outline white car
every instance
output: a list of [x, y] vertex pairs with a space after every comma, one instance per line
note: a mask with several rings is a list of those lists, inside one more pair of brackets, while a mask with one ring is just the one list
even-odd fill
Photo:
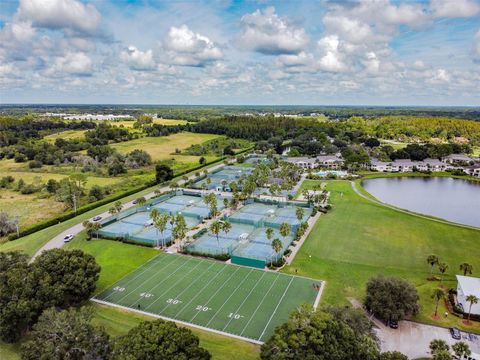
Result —
[[73, 234], [69, 234], [65, 236], [63, 240], [66, 243], [70, 241], [74, 238], [74, 235]]

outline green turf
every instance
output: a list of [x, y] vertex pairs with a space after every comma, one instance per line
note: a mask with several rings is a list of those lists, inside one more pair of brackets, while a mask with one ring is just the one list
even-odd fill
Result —
[[[285, 267], [284, 271], [292, 273], [297, 269], [298, 273], [305, 276], [327, 280], [323, 301], [334, 304], [348, 303], [347, 298], [352, 297], [362, 300], [366, 283], [370, 277], [381, 274], [401, 277], [407, 279], [416, 285], [420, 295], [421, 310], [416, 320], [437, 325], [454, 326], [480, 332], [480, 324], [466, 328], [459, 319], [452, 316], [436, 321], [431, 319], [434, 309], [431, 293], [435, 287], [456, 288], [455, 275], [460, 273], [459, 266], [463, 261], [473, 265], [475, 277], [480, 269], [480, 231], [437, 222], [400, 212], [372, 202], [361, 197], [354, 192], [349, 181], [322, 181], [327, 183], [327, 190], [331, 192], [332, 210], [318, 220], [290, 267]], [[430, 254], [436, 254], [442, 262], [446, 262], [449, 266], [443, 283], [427, 281], [430, 272], [425, 258]], [[301, 188], [312, 188], [316, 181], [306, 180]]]
[[220, 262], [180, 255], [160, 254], [140, 268], [99, 294], [95, 298], [102, 301], [188, 323], [258, 341], [265, 341], [272, 333], [275, 327], [286, 321], [290, 313], [303, 302], [313, 304], [318, 293], [312, 286], [314, 281], [310, 279], [225, 264]]

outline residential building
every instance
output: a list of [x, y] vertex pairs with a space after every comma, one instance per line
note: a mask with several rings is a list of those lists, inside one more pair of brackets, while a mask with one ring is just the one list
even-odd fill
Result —
[[[465, 276], [457, 275], [457, 303], [463, 308], [464, 312], [468, 313], [470, 309], [470, 303], [466, 299], [469, 295], [473, 295], [480, 299], [480, 278], [474, 277]], [[473, 304], [471, 308], [471, 314], [480, 315], [480, 302], [476, 303], [478, 304]]]
[[468, 174], [472, 176], [479, 177], [480, 177], [480, 164], [478, 164], [464, 168], [464, 171]]
[[443, 158], [442, 161], [449, 164], [457, 164], [468, 163], [474, 160], [470, 157], [466, 155], [462, 154], [452, 154]]
[[415, 170], [422, 171], [428, 171], [437, 172], [444, 171], [448, 169], [453, 169], [454, 167], [450, 165], [436, 159], [426, 159], [422, 161], [414, 161], [407, 159], [400, 159], [390, 162], [386, 162], [380, 161], [376, 159], [372, 159], [370, 165], [370, 169], [375, 171], [384, 172], [410, 172]]
[[295, 164], [305, 169], [313, 169], [319, 167], [325, 167], [331, 169], [335, 169], [339, 168], [344, 164], [344, 160], [338, 155], [320, 155], [316, 157], [308, 158], [310, 157], [289, 157], [285, 158], [285, 161]]

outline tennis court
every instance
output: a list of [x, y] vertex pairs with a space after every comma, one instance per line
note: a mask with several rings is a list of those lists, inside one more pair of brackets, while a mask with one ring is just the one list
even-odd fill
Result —
[[322, 285], [321, 281], [279, 273], [232, 265], [210, 260], [174, 254], [162, 253], [106, 290], [94, 297], [93, 301], [119, 307], [132, 309], [170, 320], [258, 343], [266, 341], [272, 334], [275, 328], [285, 322], [292, 311], [302, 304], [307, 303], [315, 306], [318, 301], [320, 293], [314, 285]]

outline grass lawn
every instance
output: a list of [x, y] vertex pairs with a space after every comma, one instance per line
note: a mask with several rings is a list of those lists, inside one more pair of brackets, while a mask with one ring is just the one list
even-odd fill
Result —
[[50, 143], [54, 143], [56, 139], [72, 140], [76, 139], [80, 139], [84, 138], [84, 134], [87, 130], [65, 130], [67, 131], [63, 131], [49, 135], [48, 135], [43, 138]]
[[[161, 160], [167, 160], [180, 155], [174, 155], [175, 149], [183, 150], [194, 144], [200, 144], [206, 141], [220, 137], [217, 135], [183, 132], [167, 136], [157, 137], [144, 137], [124, 142], [111, 144], [111, 146], [123, 154], [128, 153], [136, 149], [141, 149], [147, 151], [151, 156], [154, 161]], [[192, 157], [188, 156], [186, 161], [190, 161], [194, 158], [198, 160], [200, 157]]]
[[[430, 254], [436, 254], [442, 261], [450, 265], [442, 285], [446, 288], [456, 287], [455, 275], [459, 273], [459, 265], [466, 261], [474, 266], [474, 275], [480, 271], [480, 241], [480, 231], [434, 222], [378, 205], [360, 197], [352, 189], [349, 181], [319, 181], [327, 183], [327, 190], [331, 192], [333, 208], [328, 214], [321, 216], [291, 266], [283, 270], [292, 273], [297, 269], [299, 274], [328, 281], [322, 300], [333, 304], [347, 303], [347, 297], [363, 298], [365, 285], [369, 278], [378, 274], [397, 276], [407, 279], [416, 285], [419, 292], [422, 309], [416, 320], [442, 326], [454, 325], [466, 329], [460, 320], [452, 316], [436, 321], [431, 319], [434, 309], [434, 303], [430, 297], [434, 288], [440, 285], [439, 282], [430, 282], [425, 279], [429, 276], [429, 269], [425, 258]], [[317, 181], [305, 180], [300, 190], [313, 187]], [[480, 323], [467, 328], [480, 333]], [[445, 309], [442, 305], [439, 311], [443, 313]]]

